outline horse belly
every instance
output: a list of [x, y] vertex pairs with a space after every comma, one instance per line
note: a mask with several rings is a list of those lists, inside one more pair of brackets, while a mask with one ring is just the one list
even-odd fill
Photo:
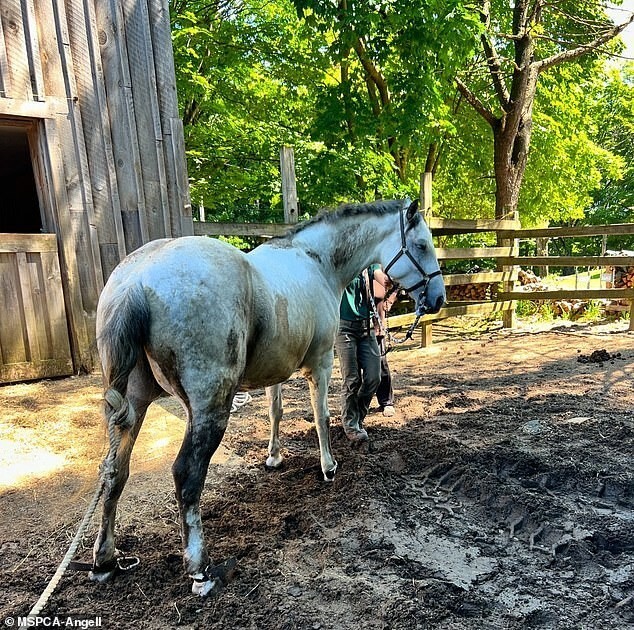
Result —
[[292, 352], [294, 353], [282, 352], [278, 349], [261, 348], [255, 350], [248, 359], [240, 384], [240, 389], [252, 389], [270, 386], [286, 381], [300, 366], [305, 353]]

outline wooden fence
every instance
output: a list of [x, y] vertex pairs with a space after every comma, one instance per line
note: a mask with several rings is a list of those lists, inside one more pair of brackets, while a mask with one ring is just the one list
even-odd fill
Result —
[[[446, 287], [484, 283], [499, 286], [500, 290], [492, 292], [489, 298], [482, 300], [448, 302], [437, 314], [424, 316], [420, 320], [421, 346], [431, 345], [433, 322], [451, 317], [465, 315], [488, 315], [494, 313], [502, 313], [505, 327], [513, 327], [517, 300], [591, 300], [603, 298], [617, 300], [630, 299], [630, 330], [634, 330], [634, 288], [613, 288], [558, 290], [527, 292], [516, 286], [520, 266], [592, 267], [621, 266], [634, 266], [634, 256], [519, 256], [519, 240], [582, 237], [605, 235], [616, 236], [634, 234], [634, 224], [620, 224], [563, 228], [522, 229], [518, 219], [501, 220], [450, 220], [432, 217], [428, 222], [434, 237], [479, 233], [494, 233], [499, 246], [490, 247], [452, 248], [437, 247], [437, 254], [440, 261], [495, 259], [498, 270], [473, 273], [447, 273], [443, 275]], [[283, 234], [291, 226], [287, 224], [263, 224], [194, 222], [194, 233], [200, 235], [248, 236], [266, 238]], [[409, 313], [388, 318], [391, 328], [407, 326], [413, 322], [415, 314]]]

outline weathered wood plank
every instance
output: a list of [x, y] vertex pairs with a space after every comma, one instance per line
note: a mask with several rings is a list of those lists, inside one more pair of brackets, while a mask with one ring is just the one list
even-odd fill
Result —
[[[126, 254], [125, 236], [123, 226], [111, 136], [111, 123], [109, 118], [104, 76], [100, 53], [99, 36], [93, 2], [89, 0], [83, 0], [84, 18], [83, 24], [73, 21], [72, 36], [84, 37], [87, 44], [85, 67], [75, 69], [78, 89], [82, 105], [82, 115], [84, 123], [84, 135], [93, 194], [94, 216], [100, 246], [102, 269], [104, 280], [108, 277], [113, 268], [110, 255], [112, 243], [117, 245], [117, 259], [122, 260]], [[104, 250], [108, 252], [107, 258], [103, 256]]]
[[2, 318], [0, 318], [0, 363], [5, 364], [28, 361], [26, 333], [23, 323], [20, 283], [16, 254], [0, 253], [0, 303], [2, 307]]
[[[438, 313], [423, 316], [420, 321], [423, 323], [455, 316], [468, 315], [480, 315], [505, 311], [514, 308], [514, 302], [510, 301], [498, 301], [494, 302], [488, 302], [454, 305], [450, 304], [442, 308]], [[389, 317], [388, 323], [390, 328], [400, 327], [409, 325], [415, 320], [415, 313], [409, 313], [401, 315]]]
[[191, 207], [186, 170], [182, 123], [179, 117], [174, 64], [171, 42], [171, 34], [169, 14], [169, 6], [167, 0], [148, 0], [148, 6], [158, 101], [160, 122], [163, 140], [162, 144], [168, 205], [165, 209], [165, 217], [170, 226], [171, 235], [188, 235], [193, 233]]
[[0, 19], [0, 97], [7, 98], [11, 93], [11, 81], [4, 34], [4, 28], [2, 23], [2, 19]]
[[[87, 46], [84, 33], [71, 39], [71, 33], [76, 34], [84, 20], [81, 3], [69, 2], [70, 13], [66, 12], [64, 2], [57, 5], [58, 29], [63, 44], [60, 48], [61, 61], [65, 71], [66, 96], [69, 103], [69, 116], [59, 120], [61, 148], [64, 159], [64, 169], [69, 208], [73, 216], [72, 226], [77, 258], [80, 263], [79, 268], [84, 310], [91, 314], [96, 308], [96, 302], [104, 283], [95, 224], [94, 211], [81, 109], [79, 105], [77, 85], [74, 69], [76, 65], [83, 66], [88, 65]], [[71, 234], [64, 234], [64, 238], [71, 238]], [[76, 52], [79, 59], [73, 58]]]
[[495, 258], [503, 256], [512, 256], [514, 251], [513, 247], [485, 247], [475, 248], [436, 248], [436, 253], [439, 260], [477, 259], [480, 258]]
[[292, 147], [284, 146], [280, 150], [280, 164], [281, 184], [284, 212], [284, 217], [285, 223], [296, 223], [298, 219], [298, 201], [296, 183], [295, 166], [294, 153]]
[[111, 123], [112, 145], [122, 218], [122, 223], [126, 241], [126, 251], [130, 252], [149, 240], [144, 210], [145, 206], [142, 177], [142, 171], [136, 125], [134, 119], [134, 105], [125, 37], [125, 24], [120, 3], [116, 0], [106, 0], [95, 3], [95, 16], [98, 32], [108, 111]]
[[438, 217], [432, 217], [428, 223], [430, 229], [434, 235], [445, 235], [478, 232], [492, 232], [500, 230], [513, 230], [521, 227], [521, 222], [513, 220], [479, 219], [471, 219], [467, 220], [457, 219], [446, 219]]
[[[64, 73], [60, 56], [60, 48], [63, 44], [58, 39], [58, 31], [57, 27], [58, 21], [56, 7], [53, 2], [38, 1], [34, 3], [33, 9], [38, 27], [40, 60], [43, 84], [43, 89], [49, 102], [51, 96], [59, 98], [58, 103], [63, 100], [65, 109], [67, 112], [65, 80]], [[62, 113], [57, 107], [53, 113]]]
[[46, 95], [44, 85], [38, 34], [37, 25], [35, 17], [34, 4], [33, 0], [22, 0], [22, 4], [24, 13], [24, 22], [26, 42], [32, 83], [33, 97], [35, 101], [43, 101]]
[[193, 222], [193, 231], [195, 235], [226, 236], [254, 236], [265, 237], [280, 236], [286, 233], [291, 226], [287, 224], [261, 223], [224, 223], [202, 222]]
[[634, 256], [628, 256], [528, 256], [506, 257], [502, 256], [499, 260], [500, 264], [507, 265], [541, 266], [572, 267], [576, 266], [581, 267], [616, 266], [630, 266], [634, 265]]
[[[33, 339], [37, 345], [37, 359], [53, 359], [50, 320], [47, 310], [46, 297], [46, 286], [48, 281], [43, 272], [42, 253], [28, 253], [26, 257], [30, 277], [31, 299], [34, 313], [35, 325], [32, 329], [28, 329], [29, 342], [33, 348]], [[70, 350], [68, 346], [64, 356], [70, 359]], [[61, 282], [57, 277], [58, 288], [61, 288]], [[36, 355], [32, 352], [31, 359], [35, 359]], [[45, 255], [55, 255], [46, 252]]]
[[15, 99], [24, 100], [33, 100], [33, 93], [29, 68], [29, 58], [21, 0], [1, 0], [0, 5], [0, 18], [2, 25], [7, 61], [7, 68], [10, 79], [9, 83], [8, 96]]
[[41, 261], [41, 272], [42, 276], [41, 285], [43, 289], [43, 307], [46, 313], [47, 326], [49, 330], [49, 339], [50, 347], [48, 357], [55, 359], [65, 359], [69, 361], [71, 356], [68, 332], [68, 325], [64, 300], [59, 260], [57, 252], [45, 252], [40, 255]]
[[168, 152], [170, 164], [173, 166], [175, 174], [174, 182], [177, 205], [174, 210], [174, 215], [180, 222], [181, 234], [184, 236], [194, 234], [191, 203], [185, 155], [185, 150], [183, 126], [182, 119], [175, 117], [170, 120], [170, 136], [171, 144]]
[[145, 201], [145, 213], [149, 240], [172, 235], [165, 181], [165, 168], [162, 144], [162, 136], [152, 44], [148, 11], [146, 2], [137, 0], [121, 0], [125, 25], [125, 37], [134, 105], [134, 121], [136, 125]]
[[529, 238], [544, 237], [557, 238], [606, 235], [625, 235], [634, 234], [634, 223], [626, 223], [624, 224], [616, 224], [592, 226], [561, 227], [539, 228], [530, 228], [510, 230], [502, 230], [499, 235], [504, 238]]
[[[17, 252], [16, 257], [22, 309], [23, 324], [26, 333], [27, 347], [27, 358], [31, 361], [39, 361], [42, 357], [40, 339], [38, 332], [38, 321], [36, 317], [36, 311], [33, 299], [33, 293], [38, 289], [37, 284], [32, 285], [31, 266], [33, 264], [28, 262], [26, 253], [22, 252]], [[37, 271], [35, 275], [37, 278]]]
[[59, 209], [57, 216], [58, 224], [56, 228], [60, 235], [63, 235], [61, 256], [65, 270], [67, 315], [69, 320], [69, 327], [72, 333], [71, 345], [74, 362], [77, 368], [90, 370], [93, 366], [92, 343], [94, 337], [91, 333], [92, 327], [90, 321], [86, 318], [82, 300], [82, 290], [80, 281], [79, 265], [74, 243], [72, 220], [68, 210], [71, 206], [68, 199], [57, 119], [44, 121], [46, 132], [46, 144], [42, 157], [48, 162], [47, 170], [51, 178], [51, 189], [54, 195], [54, 206]]
[[577, 299], [581, 300], [608, 299], [623, 299], [634, 298], [634, 289], [630, 288], [626, 289], [613, 289], [603, 288], [601, 289], [550, 290], [546, 291], [519, 291], [499, 292], [497, 297], [501, 300], [564, 300]]
[[0, 115], [36, 118], [51, 118], [55, 115], [54, 112], [60, 102], [50, 99], [45, 102], [28, 101], [6, 98], [0, 98]]
[[[76, 229], [82, 232], [82, 261], [86, 268], [82, 270], [84, 276], [91, 275], [89, 283], [94, 293], [84, 305], [87, 311], [92, 311], [98, 295], [102, 290], [105, 278], [101, 257], [100, 239], [117, 240], [115, 216], [120, 214], [117, 194], [106, 165], [108, 159], [113, 160], [108, 146], [109, 126], [106, 107], [100, 112], [100, 105], [105, 105], [103, 98], [103, 85], [97, 85], [94, 79], [96, 58], [94, 47], [99, 46], [87, 29], [91, 18], [86, 12], [86, 2], [69, 2], [63, 16], [70, 45], [64, 57], [69, 77], [70, 95], [75, 93], [82, 107], [76, 107], [72, 99], [71, 119], [76, 147], [73, 153], [77, 157], [69, 167], [76, 172], [76, 185], [84, 200], [83, 206], [85, 216], [83, 221], [74, 220]], [[71, 202], [78, 209], [78, 200], [74, 197]], [[125, 251], [122, 234], [122, 252]], [[66, 151], [72, 147], [65, 147]]]
[[47, 359], [47, 360], [24, 362], [14, 362], [0, 365], [0, 382], [7, 383], [30, 380], [49, 378], [60, 376], [67, 376], [73, 374], [73, 367], [70, 359]]
[[176, 82], [176, 77], [171, 40], [171, 31], [168, 0], [148, 0], [148, 8], [154, 57], [154, 64], [156, 75], [162, 129], [164, 134], [169, 134], [171, 119], [179, 115]]
[[57, 252], [56, 234], [18, 234], [4, 233], [0, 235], [0, 253], [33, 252]]

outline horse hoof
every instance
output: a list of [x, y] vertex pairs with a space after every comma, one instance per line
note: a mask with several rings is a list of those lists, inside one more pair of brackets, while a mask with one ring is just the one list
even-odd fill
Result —
[[265, 464], [267, 468], [272, 469], [278, 469], [282, 466], [283, 460], [284, 459], [280, 456], [277, 457], [269, 456], [266, 461]]
[[117, 571], [116, 567], [110, 570], [100, 571], [91, 570], [88, 575], [90, 580], [99, 583], [105, 583], [113, 580]]
[[199, 596], [203, 598], [206, 597], [214, 591], [216, 591], [220, 589], [222, 585], [220, 579], [216, 578], [212, 580], [194, 580], [192, 587], [192, 593]]
[[330, 482], [334, 481], [334, 479], [337, 469], [338, 465], [335, 461], [334, 466], [331, 470], [325, 471], [324, 472], [324, 481]]

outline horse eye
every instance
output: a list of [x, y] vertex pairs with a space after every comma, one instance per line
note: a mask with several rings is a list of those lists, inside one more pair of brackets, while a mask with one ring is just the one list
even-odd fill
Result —
[[425, 252], [427, 249], [427, 243], [425, 242], [418, 242], [415, 244], [417, 248], [423, 252]]

